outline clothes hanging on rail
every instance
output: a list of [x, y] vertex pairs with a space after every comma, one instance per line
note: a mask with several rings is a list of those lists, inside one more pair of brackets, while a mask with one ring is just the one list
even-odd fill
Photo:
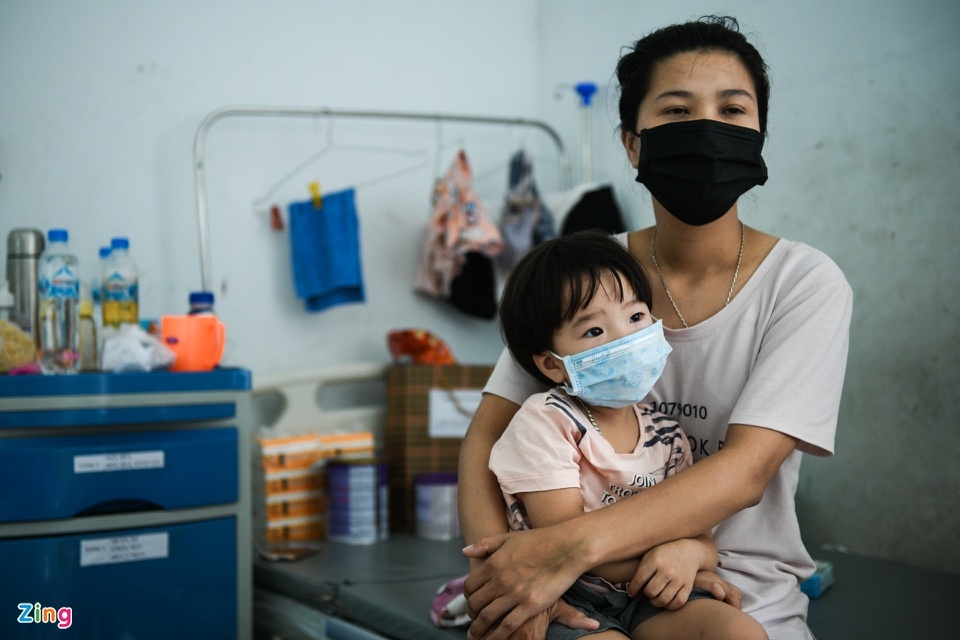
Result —
[[468, 252], [459, 275], [452, 281], [449, 302], [462, 311], [470, 315], [486, 319], [492, 319], [497, 315], [496, 284], [495, 271], [493, 261], [484, 254], [477, 252]]
[[543, 202], [537, 189], [533, 176], [532, 162], [526, 151], [520, 150], [510, 160], [508, 188], [500, 228], [503, 239], [503, 249], [497, 258], [501, 267], [510, 271], [532, 247], [557, 236], [552, 214]]
[[551, 199], [552, 208], [560, 224], [561, 234], [566, 235], [577, 231], [591, 229], [600, 229], [612, 234], [626, 231], [619, 207], [616, 202], [611, 185], [594, 183], [581, 185], [567, 192], [558, 195]]
[[433, 214], [427, 226], [421, 253], [419, 269], [414, 289], [418, 292], [446, 300], [466, 313], [488, 319], [496, 316], [496, 294], [492, 260], [502, 249], [503, 243], [498, 229], [487, 218], [484, 206], [474, 190], [472, 172], [465, 152], [460, 150], [447, 173], [436, 180], [432, 194]]
[[359, 223], [356, 211], [353, 188], [338, 192], [325, 194], [319, 207], [311, 200], [290, 203], [288, 207], [293, 279], [297, 295], [303, 300], [307, 311], [318, 312], [340, 304], [365, 302], [359, 239]]

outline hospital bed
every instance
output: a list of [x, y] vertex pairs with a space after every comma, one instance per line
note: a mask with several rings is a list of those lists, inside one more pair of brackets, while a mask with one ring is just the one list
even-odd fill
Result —
[[[299, 560], [278, 562], [257, 558], [254, 565], [256, 637], [274, 640], [298, 640], [302, 638], [432, 640], [465, 639], [465, 629], [438, 629], [429, 618], [429, 605], [439, 586], [466, 573], [469, 565], [461, 553], [463, 540], [435, 541], [393, 532], [388, 541], [363, 546], [325, 542], [317, 553]], [[815, 558], [833, 563], [834, 583], [818, 598], [811, 601], [808, 621], [818, 640], [871, 640], [909, 638], [955, 640], [960, 637], [960, 622], [951, 607], [960, 600], [960, 576], [913, 567], [902, 563], [824, 549], [810, 549]], [[264, 412], [272, 424], [313, 424], [317, 430], [369, 428], [382, 441], [383, 433], [381, 406], [324, 408], [317, 401], [328, 387], [351, 383], [376, 385], [383, 377], [383, 365], [352, 365], [281, 376], [254, 377], [254, 405], [274, 405]]]

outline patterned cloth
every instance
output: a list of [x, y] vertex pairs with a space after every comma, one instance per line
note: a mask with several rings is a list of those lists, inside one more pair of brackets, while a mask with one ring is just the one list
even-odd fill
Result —
[[468, 576], [464, 575], [445, 584], [440, 587], [431, 603], [430, 616], [434, 625], [441, 628], [466, 625], [471, 622], [467, 612], [467, 602], [464, 592], [464, 582]]
[[502, 268], [511, 270], [532, 247], [557, 236], [552, 214], [543, 202], [535, 184], [531, 158], [521, 149], [511, 158], [509, 178], [509, 189], [506, 199], [500, 229], [504, 242], [503, 249], [497, 258]]
[[427, 226], [415, 288], [419, 292], [445, 299], [449, 299], [451, 284], [464, 267], [467, 253], [477, 253], [492, 259], [502, 250], [502, 239], [498, 230], [487, 218], [483, 204], [473, 189], [473, 176], [465, 152], [461, 149], [447, 173], [436, 181], [432, 196], [434, 208], [431, 220]]
[[501, 250], [503, 245], [499, 231], [486, 217], [483, 205], [473, 189], [473, 177], [465, 152], [461, 150], [447, 173], [436, 181], [433, 193], [434, 212], [426, 230], [415, 291], [445, 300], [467, 314], [487, 319], [495, 318], [497, 309], [496, 286], [493, 259]]

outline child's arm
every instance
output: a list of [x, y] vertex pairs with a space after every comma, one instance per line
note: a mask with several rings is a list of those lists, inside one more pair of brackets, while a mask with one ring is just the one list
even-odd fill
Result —
[[[719, 600], [725, 600], [739, 607], [740, 595], [736, 588], [722, 580], [708, 580], [700, 571], [711, 572], [717, 567], [717, 551], [711, 534], [706, 533], [694, 538], [678, 539], [655, 547], [639, 558], [594, 567], [589, 573], [615, 584], [630, 582], [628, 590], [632, 596], [642, 591], [654, 605], [676, 610], [686, 602], [694, 586], [709, 590]], [[583, 504], [579, 487], [524, 493], [522, 497], [530, 524], [535, 528], [545, 527], [575, 518], [583, 514]]]
[[[712, 571], [717, 567], [717, 552], [711, 536], [707, 534], [692, 538], [679, 539], [655, 547], [638, 559], [602, 565], [594, 568], [590, 573], [594, 575], [598, 575], [616, 584], [630, 582], [631, 596], [641, 591], [652, 600], [656, 600], [659, 594], [671, 593], [668, 585], [673, 584], [676, 588], [671, 592], [675, 594], [681, 585], [676, 581], [681, 580], [688, 586], [692, 585], [696, 573], [701, 570]], [[667, 599], [663, 604], [653, 602], [659, 606], [665, 606], [671, 599]]]
[[692, 590], [699, 571], [712, 571], [716, 569], [718, 557], [716, 548], [711, 534], [702, 534], [696, 537], [680, 539], [659, 545], [646, 553], [640, 560], [635, 573], [630, 581], [628, 592], [634, 595], [641, 591], [654, 605], [670, 609], [677, 609], [686, 602]]

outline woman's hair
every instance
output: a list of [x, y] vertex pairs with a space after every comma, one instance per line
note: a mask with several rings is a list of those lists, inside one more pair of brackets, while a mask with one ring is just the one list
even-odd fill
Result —
[[501, 334], [514, 359], [527, 371], [544, 383], [553, 384], [536, 366], [532, 357], [552, 348], [553, 332], [591, 302], [607, 274], [613, 273], [621, 302], [624, 298], [624, 288], [632, 289], [639, 300], [652, 307], [652, 294], [648, 279], [642, 266], [619, 241], [602, 231], [588, 230], [574, 233], [542, 243], [526, 254], [516, 266], [506, 282], [499, 309]]
[[735, 55], [741, 62], [754, 82], [759, 115], [760, 133], [765, 135], [766, 131], [770, 86], [766, 65], [758, 50], [739, 32], [739, 24], [735, 18], [726, 16], [706, 16], [695, 21], [668, 26], [653, 32], [637, 41], [631, 49], [618, 62], [616, 73], [620, 87], [619, 112], [622, 131], [635, 131], [638, 109], [649, 89], [655, 65], [678, 54], [694, 51], [722, 51]]

